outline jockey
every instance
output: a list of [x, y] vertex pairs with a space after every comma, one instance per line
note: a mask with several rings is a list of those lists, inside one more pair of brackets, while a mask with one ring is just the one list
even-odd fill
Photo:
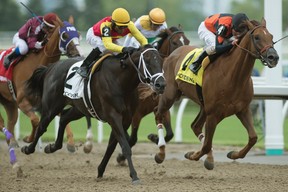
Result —
[[5, 57], [4, 62], [4, 67], [7, 69], [13, 59], [20, 55], [24, 55], [28, 53], [29, 49], [34, 49], [38, 50], [43, 48], [44, 44], [43, 40], [46, 38], [46, 34], [48, 34], [55, 26], [54, 22], [58, 16], [54, 13], [48, 13], [47, 15], [34, 17], [28, 20], [19, 30], [14, 36], [13, 39], [13, 44], [15, 45], [15, 49], [8, 55]]
[[[135, 25], [138, 29], [147, 39], [149, 44], [154, 44], [155, 41], [157, 36], [160, 32], [165, 30], [167, 27], [165, 12], [162, 9], [158, 8], [153, 8], [149, 13], [149, 15], [144, 15], [139, 18], [135, 21]], [[127, 46], [134, 43], [136, 44], [133, 46], [138, 47], [137, 42], [135, 42], [135, 38], [134, 40], [131, 35], [128, 35], [125, 40], [125, 41], [124, 45]]]
[[204, 58], [209, 55], [219, 54], [223, 53], [232, 48], [237, 41], [238, 34], [244, 30], [241, 26], [243, 21], [248, 20], [248, 17], [243, 13], [239, 13], [235, 15], [231, 14], [218, 14], [212, 15], [206, 18], [200, 25], [198, 29], [198, 34], [200, 39], [204, 41], [206, 45], [204, 50], [194, 62], [190, 65], [190, 69], [193, 73], [197, 74], [197, 73], [201, 66], [201, 64]]
[[88, 72], [90, 67], [90, 64], [98, 58], [103, 51], [107, 50], [119, 53], [131, 53], [136, 49], [132, 47], [123, 47], [118, 39], [123, 37], [130, 33], [139, 41], [141, 45], [148, 44], [147, 40], [140, 32], [135, 26], [133, 22], [130, 20], [130, 16], [127, 10], [123, 8], [118, 8], [113, 11], [112, 16], [108, 16], [104, 18], [98, 22], [94, 25], [87, 31], [86, 38], [87, 43], [91, 45], [94, 49], [88, 55], [81, 66], [76, 72], [85, 78], [88, 76]]

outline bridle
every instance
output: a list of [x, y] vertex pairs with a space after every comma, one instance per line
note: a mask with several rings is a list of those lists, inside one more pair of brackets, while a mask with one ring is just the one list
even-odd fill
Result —
[[[141, 53], [137, 67], [136, 65], [133, 61], [130, 54], [128, 54], [130, 62], [132, 63], [135, 70], [137, 71], [138, 77], [141, 83], [151, 84], [149, 85], [154, 86], [156, 85], [154, 83], [158, 81], [156, 80], [162, 77], [163, 78], [164, 78], [163, 73], [164, 72], [158, 73], [153, 74], [155, 75], [151, 75], [151, 74], [147, 68], [146, 63], [144, 58], [144, 54], [149, 51], [154, 51], [158, 52], [158, 50], [154, 48], [149, 48], [141, 52]], [[143, 74], [142, 74], [140, 70], [142, 66]], [[153, 80], [154, 78], [155, 80], [153, 84]]]
[[263, 53], [269, 49], [272, 48], [275, 43], [270, 44], [266, 45], [262, 48], [260, 48], [257, 46], [255, 38], [253, 34], [255, 31], [257, 29], [262, 27], [262, 28], [266, 29], [266, 27], [262, 25], [259, 25], [248, 31], [250, 39], [252, 40], [253, 45], [256, 50], [256, 53], [254, 53], [251, 51], [247, 49], [242, 47], [237, 43], [235, 45], [242, 50], [246, 51], [248, 53], [254, 57], [260, 60], [263, 64], [263, 65], [267, 66], [269, 62], [268, 62], [267, 58], [263, 56]]

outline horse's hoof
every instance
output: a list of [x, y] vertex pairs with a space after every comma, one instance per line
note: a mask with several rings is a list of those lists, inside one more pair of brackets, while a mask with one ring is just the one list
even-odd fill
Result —
[[57, 150], [58, 150], [55, 146], [55, 144], [49, 144], [44, 148], [44, 152], [48, 154], [53, 153]]
[[90, 153], [92, 151], [93, 145], [91, 141], [86, 141], [88, 142], [85, 142], [83, 150], [85, 153]]
[[206, 158], [204, 162], [204, 167], [208, 170], [213, 170], [214, 168], [214, 163], [213, 162], [209, 162]]
[[29, 150], [29, 147], [27, 146], [25, 146], [21, 148], [21, 152], [27, 155], [32, 154], [30, 153], [34, 153], [35, 149], [33, 150]]
[[140, 185], [141, 183], [140, 179], [137, 179], [132, 181], [132, 185]]
[[68, 142], [66, 147], [67, 149], [70, 153], [74, 153], [76, 150], [76, 148], [74, 144], [70, 144]]
[[159, 135], [153, 134], [149, 134], [148, 137], [148, 139], [156, 144], [158, 144], [159, 139], [158, 136]]
[[189, 160], [194, 160], [190, 157], [195, 153], [193, 152], [187, 152], [184, 156], [185, 158]]
[[228, 158], [233, 160], [238, 159], [234, 156], [232, 155], [237, 152], [233, 151], [230, 151], [227, 155], [227, 159]]
[[29, 136], [25, 136], [23, 139], [24, 142], [26, 143], [30, 143], [34, 140], [30, 139], [30, 136]]
[[125, 161], [126, 159], [124, 155], [120, 153], [119, 153], [116, 159], [118, 164], [121, 166], [125, 166], [126, 165]]
[[165, 154], [163, 157], [163, 154], [161, 158], [159, 154], [156, 154], [154, 158], [155, 162], [159, 164], [160, 164], [164, 161], [165, 157]]

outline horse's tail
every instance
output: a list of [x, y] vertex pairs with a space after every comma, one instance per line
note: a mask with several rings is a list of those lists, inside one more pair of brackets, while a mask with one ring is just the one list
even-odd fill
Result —
[[47, 71], [48, 68], [44, 66], [41, 66], [34, 71], [32, 76], [26, 81], [25, 90], [25, 94], [32, 106], [38, 108], [36, 109], [40, 109], [41, 107], [41, 100], [43, 92], [43, 87], [45, 75]]

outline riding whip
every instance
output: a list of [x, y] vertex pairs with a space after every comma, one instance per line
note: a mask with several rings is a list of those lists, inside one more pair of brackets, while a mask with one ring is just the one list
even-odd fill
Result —
[[34, 17], [40, 22], [41, 25], [42, 23], [42, 22], [34, 12], [28, 7], [23, 3], [21, 1], [20, 4], [22, 4], [32, 15]]

